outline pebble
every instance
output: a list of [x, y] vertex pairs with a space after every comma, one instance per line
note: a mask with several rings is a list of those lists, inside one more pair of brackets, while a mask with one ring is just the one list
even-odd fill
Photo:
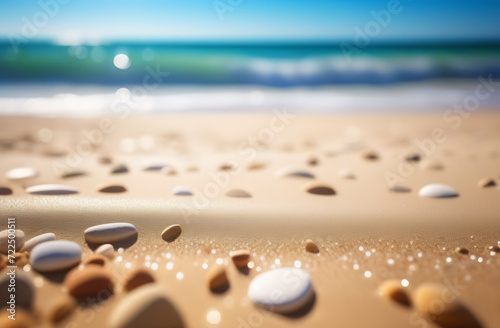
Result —
[[11, 195], [13, 193], [11, 189], [7, 187], [0, 187], [0, 195], [2, 196]]
[[478, 183], [478, 188], [482, 188], [495, 187], [496, 185], [495, 181], [493, 179], [483, 178], [485, 179], [481, 179]]
[[395, 185], [391, 187], [390, 186], [389, 191], [399, 193], [407, 193], [411, 192], [411, 188], [405, 186], [399, 185]]
[[154, 283], [155, 279], [150, 271], [144, 268], [139, 268], [134, 270], [125, 278], [124, 287], [125, 291], [131, 291], [139, 287], [149, 283]]
[[348, 180], [356, 179], [356, 177], [355, 173], [348, 169], [343, 169], [338, 172], [339, 177], [343, 179], [350, 179]]
[[82, 171], [76, 170], [74, 171], [66, 172], [62, 174], [61, 174], [60, 178], [66, 179], [67, 178], [71, 178], [83, 176], [87, 174], [85, 171]]
[[434, 160], [426, 160], [428, 161], [423, 161], [421, 164], [422, 169], [433, 171], [437, 171], [445, 169], [444, 168], [443, 164]]
[[[0, 231], [0, 253], [7, 254], [8, 254], [8, 251], [9, 231], [7, 228], [6, 230]], [[25, 235], [23, 231], [18, 229], [15, 229], [15, 250], [16, 252], [20, 250], [23, 246], [25, 241]]]
[[172, 194], [178, 196], [191, 196], [193, 195], [192, 191], [188, 188], [183, 186], [177, 186], [172, 190]]
[[111, 174], [118, 174], [127, 173], [129, 172], [128, 167], [122, 164], [117, 166], [113, 169], [112, 168]]
[[111, 164], [113, 161], [111, 157], [106, 156], [102, 156], [98, 158], [98, 162], [101, 164], [106, 165]]
[[170, 166], [166, 163], [161, 161], [149, 160], [151, 161], [146, 161], [143, 165], [143, 170], [146, 171], [160, 171], [166, 167]]
[[158, 328], [165, 328], [184, 327], [183, 320], [173, 304], [171, 303], [166, 294], [163, 287], [155, 283], [151, 283], [137, 288], [126, 295], [118, 304], [114, 309], [108, 319], [108, 323], [107, 327], [112, 328], [135, 328], [139, 327]]
[[457, 247], [456, 250], [456, 252], [462, 254], [467, 255], [469, 252], [470, 251], [466, 248], [461, 247]]
[[52, 241], [56, 240], [56, 237], [54, 233], [46, 233], [39, 235], [30, 239], [26, 242], [21, 250], [22, 251], [30, 252], [34, 247], [40, 244], [48, 241]]
[[96, 254], [99, 254], [104, 256], [108, 258], [108, 259], [112, 259], [114, 256], [114, 249], [113, 245], [109, 244], [102, 244], [104, 245], [100, 245], [95, 251]]
[[99, 254], [92, 254], [88, 256], [87, 256], [84, 261], [83, 260], [84, 265], [94, 265], [105, 266], [105, 265], [107, 262], [108, 258], [103, 255]]
[[249, 163], [247, 167], [247, 170], [252, 171], [264, 169], [266, 167], [266, 163], [262, 162], [254, 161], [256, 162]]
[[16, 313], [15, 320], [10, 319], [7, 315], [4, 315], [0, 316], [0, 327], [5, 328], [29, 328], [36, 327], [36, 325], [33, 319], [29, 313], [20, 309], [16, 309]]
[[319, 160], [315, 157], [313, 157], [311, 158], [307, 161], [307, 164], [310, 166], [317, 166], [319, 164]]
[[107, 193], [119, 193], [126, 192], [127, 190], [124, 186], [120, 185], [106, 185], [101, 187], [97, 190], [100, 192]]
[[67, 185], [57, 184], [44, 184], [42, 185], [37, 185], [26, 188], [26, 192], [31, 194], [42, 195], [61, 195], [74, 194], [78, 193], [78, 191], [75, 187]]
[[276, 312], [287, 313], [298, 310], [307, 304], [312, 298], [314, 294], [310, 275], [304, 270], [299, 268], [291, 268], [286, 267], [271, 270], [260, 274], [253, 279], [248, 288], [248, 297], [256, 304]]
[[239, 249], [241, 250], [230, 251], [230, 256], [234, 264], [239, 268], [247, 268], [248, 263], [250, 258], [250, 251], [245, 249]]
[[405, 159], [409, 162], [419, 162], [421, 159], [421, 155], [417, 153], [414, 153], [407, 155]]
[[48, 241], [35, 246], [30, 253], [30, 259], [32, 267], [36, 270], [42, 272], [56, 271], [70, 268], [79, 263], [81, 259], [82, 251], [81, 247], [77, 244], [75, 242], [62, 240], [56, 240], [54, 241]]
[[84, 233], [86, 241], [89, 243], [94, 243], [99, 244], [116, 242], [133, 236], [138, 233], [135, 226], [129, 223], [110, 223], [93, 226], [86, 229]]
[[252, 195], [246, 191], [241, 189], [230, 189], [225, 193], [228, 197], [247, 198], [253, 197], [252, 196]]
[[0, 273], [6, 266], [7, 268], [7, 260], [8, 262], [7, 256], [4, 256], [6, 255], [0, 253]]
[[180, 235], [182, 231], [181, 226], [178, 224], [173, 224], [166, 228], [165, 228], [161, 234], [162, 239], [168, 242], [172, 242], [176, 240]]
[[368, 152], [363, 153], [363, 158], [366, 160], [371, 161], [375, 161], [379, 159], [379, 158], [378, 154], [372, 151], [368, 151]]
[[23, 267], [25, 265], [30, 263], [29, 258], [29, 253], [27, 252], [16, 252], [15, 254], [14, 252], [14, 257], [15, 265], [19, 267]]
[[18, 167], [20, 168], [15, 168], [8, 171], [6, 174], [7, 179], [12, 180], [18, 180], [32, 178], [37, 176], [37, 172], [34, 168], [28, 167]]
[[294, 177], [311, 178], [315, 178], [314, 174], [305, 169], [301, 168], [302, 167], [288, 166], [290, 167], [285, 167], [280, 169], [276, 171], [276, 175], [279, 177]]
[[459, 195], [458, 194], [454, 189], [449, 186], [442, 184], [437, 183], [433, 184], [429, 184], [425, 186], [420, 189], [419, 194], [420, 197], [441, 198], [447, 198], [456, 197]]
[[379, 288], [380, 295], [386, 298], [406, 306], [409, 306], [411, 303], [410, 299], [404, 287], [402, 287], [401, 282], [397, 280], [388, 280], [383, 283]]
[[113, 285], [111, 273], [106, 270], [103, 266], [90, 264], [83, 267], [83, 269], [75, 268], [66, 275], [64, 282], [69, 294], [75, 297], [94, 297], [106, 292], [113, 293]]
[[319, 253], [319, 249], [318, 247], [312, 240], [308, 239], [305, 244], [306, 244], [306, 251], [310, 252], [311, 253]]
[[225, 267], [218, 265], [216, 265], [211, 268], [208, 272], [207, 279], [207, 283], [211, 291], [216, 292], [224, 290], [229, 286], [229, 281], [227, 276]]
[[[30, 276], [24, 272], [20, 269], [17, 269], [15, 276], [15, 294], [16, 306], [18, 306], [26, 309], [30, 309], [33, 305], [35, 293], [35, 288]], [[0, 290], [3, 292], [0, 292], [0, 303], [3, 307], [6, 304], [10, 297], [10, 293], [7, 292], [10, 284], [11, 276], [7, 274], [9, 271], [3, 273], [0, 277]], [[3, 317], [4, 315], [0, 315]]]
[[310, 185], [306, 185], [305, 190], [309, 193], [317, 195], [335, 195], [336, 193], [332, 187], [326, 185], [314, 184], [308, 184]]
[[161, 170], [162, 174], [167, 175], [174, 176], [172, 175], [177, 175], [177, 171], [172, 167], [171, 166], [167, 166], [165, 167]]
[[427, 315], [429, 318], [442, 327], [480, 327], [476, 320], [468, 310], [463, 305], [459, 303], [456, 295], [450, 290], [443, 285], [432, 283], [427, 283], [418, 287], [416, 291], [413, 299], [416, 310], [423, 314]]
[[72, 312], [76, 310], [78, 303], [75, 299], [65, 294], [57, 298], [51, 305], [48, 311], [47, 318], [50, 323], [55, 324], [60, 322], [69, 316]]

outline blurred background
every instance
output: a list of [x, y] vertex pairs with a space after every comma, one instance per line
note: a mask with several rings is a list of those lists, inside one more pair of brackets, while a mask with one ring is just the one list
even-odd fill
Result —
[[[180, 111], [263, 111], [278, 107], [303, 112], [329, 112], [432, 111], [446, 109], [470, 95], [483, 80], [495, 83], [500, 77], [500, 0], [446, 0], [424, 1], [397, 0], [345, 1], [273, 1], [253, 0], [115, 1], [42, 0], [38, 1], [0, 1], [0, 113], [12, 115], [92, 115], [109, 113], [113, 101], [129, 102], [132, 110], [141, 113]], [[483, 109], [500, 108], [500, 92], [493, 92], [479, 105]]]

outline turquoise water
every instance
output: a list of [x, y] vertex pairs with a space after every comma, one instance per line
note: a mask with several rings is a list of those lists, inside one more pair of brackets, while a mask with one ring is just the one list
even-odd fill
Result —
[[[159, 72], [162, 78], [156, 81], [163, 85], [251, 85], [282, 88], [291, 87], [310, 87], [340, 85], [391, 85], [400, 83], [441, 79], [474, 79], [481, 75], [500, 78], [500, 45], [464, 46], [442, 46], [438, 45], [402, 46], [389, 45], [358, 49], [355, 53], [347, 57], [339, 45], [313, 45], [219, 44], [112, 44], [96, 46], [65, 46], [46, 43], [28, 43], [20, 46], [17, 53], [10, 43], [0, 43], [0, 84], [25, 83], [41, 84], [52, 83], [63, 83], [105, 85], [127, 85], [142, 84], [145, 78], [152, 70]], [[130, 60], [130, 67], [121, 71], [113, 65], [113, 58], [118, 54], [126, 54]]]

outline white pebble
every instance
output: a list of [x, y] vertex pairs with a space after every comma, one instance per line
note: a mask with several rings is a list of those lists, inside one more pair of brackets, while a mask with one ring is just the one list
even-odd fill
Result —
[[177, 186], [172, 190], [172, 194], [178, 196], [191, 196], [193, 195], [192, 191], [188, 188], [183, 186]]
[[8, 171], [6, 174], [7, 179], [12, 180], [16, 180], [32, 178], [36, 176], [37, 176], [37, 172], [34, 168], [28, 167], [18, 167], [20, 168], [15, 168]]
[[95, 250], [96, 255], [97, 254], [100, 254], [108, 258], [112, 259], [114, 256], [114, 247], [110, 244], [104, 244], [100, 246]]
[[116, 242], [133, 236], [138, 233], [135, 226], [129, 223], [107, 223], [109, 224], [104, 224], [93, 226], [85, 230], [84, 234], [87, 242], [99, 244]]
[[26, 192], [31, 194], [42, 195], [60, 195], [73, 194], [78, 193], [78, 191], [75, 187], [67, 185], [57, 184], [44, 184], [42, 185], [38, 185], [26, 188]]
[[300, 167], [290, 166], [289, 167], [285, 167], [280, 169], [275, 174], [279, 177], [296, 177], [311, 178], [315, 178], [314, 174], [313, 174], [307, 170]]
[[26, 242], [21, 250], [22, 252], [26, 251], [30, 252], [34, 247], [42, 243], [56, 240], [56, 237], [54, 233], [45, 233], [43, 234], [42, 234], [32, 238]]
[[458, 194], [454, 189], [449, 186], [442, 184], [437, 183], [435, 184], [431, 184], [427, 185], [420, 189], [419, 194], [419, 196], [424, 197], [437, 198], [441, 198], [456, 197], [459, 195]]
[[34, 247], [31, 252], [30, 257], [31, 264], [34, 269], [41, 272], [56, 271], [69, 268], [79, 263], [81, 259], [82, 251], [81, 247], [77, 244], [73, 242], [60, 240], [61, 241], [50, 241], [42, 243]]

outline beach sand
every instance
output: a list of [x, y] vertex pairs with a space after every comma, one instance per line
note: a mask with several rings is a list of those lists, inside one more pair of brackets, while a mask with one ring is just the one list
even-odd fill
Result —
[[[113, 116], [88, 119], [64, 118], [1, 117], [0, 124], [0, 187], [11, 188], [12, 195], [0, 196], [0, 211], [3, 230], [9, 216], [16, 218], [16, 227], [26, 233], [27, 239], [46, 232], [54, 232], [58, 239], [76, 241], [84, 250], [84, 258], [92, 252], [84, 238], [84, 230], [93, 225], [114, 222], [127, 222], [136, 225], [138, 240], [107, 264], [116, 281], [115, 293], [108, 301], [97, 304], [83, 304], [58, 326], [63, 327], [104, 327], [111, 312], [125, 294], [121, 289], [124, 277], [134, 267], [149, 267], [163, 287], [188, 327], [440, 327], [419, 314], [413, 305], [406, 307], [380, 296], [377, 289], [386, 279], [407, 280], [406, 290], [411, 298], [422, 283], [439, 282], [485, 327], [496, 327], [500, 321], [500, 295], [497, 288], [500, 268], [500, 254], [488, 248], [500, 244], [500, 191], [496, 186], [480, 188], [478, 182], [487, 177], [500, 184], [500, 114], [496, 112], [477, 112], [459, 120], [459, 116], [398, 114], [376, 115], [291, 115], [280, 111], [269, 114], [239, 114], [235, 113], [150, 115], [119, 117]], [[298, 313], [283, 315], [256, 307], [247, 297], [248, 286], [256, 275], [274, 268], [299, 266], [310, 273], [315, 293], [314, 302]], [[61, 274], [40, 274], [28, 266], [24, 268], [37, 284], [34, 310], [42, 326], [51, 326], [42, 319], [54, 300], [65, 292]], [[221, 262], [227, 269], [230, 286], [224, 293], [216, 294], [209, 290], [206, 280], [209, 268]], [[26, 187], [51, 183], [75, 186], [79, 192], [75, 195], [55, 196], [29, 195]], [[455, 189], [460, 196], [452, 198], [425, 198], [418, 195], [420, 189], [430, 183], [443, 183]], [[229, 251], [247, 248], [251, 253], [251, 267], [246, 274], [239, 271], [230, 260]], [[34, 167], [39, 172], [35, 178], [9, 181], [4, 174], [14, 167]], [[169, 244], [161, 238], [162, 230], [172, 224], [182, 225], [182, 235]], [[276, 175], [280, 170], [289, 166], [313, 174], [314, 178]], [[310, 194], [305, 189], [319, 185], [330, 186], [335, 195]], [[98, 191], [103, 185], [121, 185], [127, 189], [122, 193], [103, 193]], [[186, 186], [193, 192], [193, 196], [174, 196], [171, 191], [178, 186]], [[146, 163], [168, 164], [169, 168], [159, 171], [144, 171]], [[252, 197], [228, 197], [226, 191], [240, 188]], [[320, 250], [317, 254], [306, 252], [307, 239], [313, 240]], [[82, 171], [85, 175], [60, 178], [61, 170]], [[410, 192], [389, 192], [392, 183], [410, 188]], [[120, 174], [109, 174], [119, 164], [127, 165], [129, 172]], [[339, 177], [340, 170], [351, 170], [355, 179]], [[467, 255], [456, 252], [457, 246], [469, 249]]]

